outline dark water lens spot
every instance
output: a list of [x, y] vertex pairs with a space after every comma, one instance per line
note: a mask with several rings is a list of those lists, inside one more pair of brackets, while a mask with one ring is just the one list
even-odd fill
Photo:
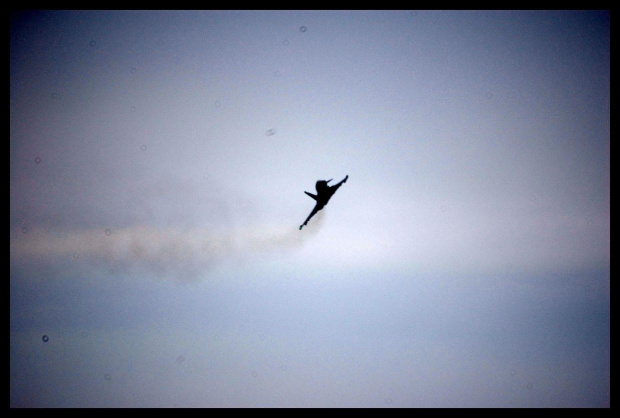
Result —
[[22, 227], [21, 231], [23, 232], [21, 233], [25, 233], [24, 234], [28, 232], [28, 228], [26, 227]]
[[146, 145], [143, 145], [140, 147], [141, 151], [145, 151], [146, 149]]
[[108, 381], [111, 380], [111, 375], [109, 374], [105, 374], [104, 377], [104, 379]]
[[301, 26], [299, 29], [302, 33], [307, 31], [307, 27], [305, 26]]
[[183, 363], [185, 360], [185, 356], [181, 355], [179, 356], [175, 359], [175, 361], [178, 365], [179, 364]]
[[92, 40], [91, 40], [89, 44], [91, 47], [95, 47], [96, 45], [96, 41]]
[[276, 131], [274, 128], [272, 128], [268, 130], [264, 133], [268, 136], [272, 136], [275, 135]]
[[47, 335], [43, 335], [42, 337], [42, 341], [44, 342], [48, 342], [49, 341], [49, 337]]
[[40, 157], [36, 157], [34, 160], [34, 161], [36, 164], [40, 164], [41, 160], [41, 159]]

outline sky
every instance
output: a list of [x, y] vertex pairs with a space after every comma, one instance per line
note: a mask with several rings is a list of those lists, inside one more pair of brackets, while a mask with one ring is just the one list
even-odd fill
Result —
[[[467, 407], [610, 407], [610, 40], [609, 11], [39, 11], [10, 13], [10, 407], [359, 407], [370, 408]], [[350, 178], [305, 228], [298, 230], [315, 204], [303, 191], [314, 193], [316, 180], [341, 179]]]

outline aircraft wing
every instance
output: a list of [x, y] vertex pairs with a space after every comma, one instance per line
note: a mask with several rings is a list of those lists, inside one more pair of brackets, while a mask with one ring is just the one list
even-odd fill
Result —
[[317, 196], [313, 194], [306, 191], [304, 193], [311, 197], [312, 198], [316, 201], [317, 200]]

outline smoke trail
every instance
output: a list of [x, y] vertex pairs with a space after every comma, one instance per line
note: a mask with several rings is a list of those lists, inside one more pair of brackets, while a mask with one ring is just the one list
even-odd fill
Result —
[[206, 229], [158, 228], [147, 226], [135, 226], [118, 229], [79, 230], [67, 232], [34, 229], [25, 233], [11, 234], [10, 266], [28, 265], [52, 265], [72, 260], [84, 263], [90, 267], [101, 267], [119, 273], [141, 272], [161, 277], [172, 277], [184, 281], [191, 281], [201, 277], [215, 264], [241, 257], [246, 258], [263, 253], [298, 248], [319, 231], [323, 222], [323, 214], [319, 213], [308, 227], [301, 231], [295, 226], [270, 225], [266, 224], [242, 230], [230, 229], [224, 232], [212, 232]]

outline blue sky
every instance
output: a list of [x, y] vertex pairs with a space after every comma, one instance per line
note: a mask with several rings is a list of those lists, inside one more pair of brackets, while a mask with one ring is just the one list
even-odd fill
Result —
[[[452, 407], [609, 406], [610, 83], [609, 12], [447, 11], [59, 11], [12, 14], [10, 43], [10, 406], [321, 407]], [[306, 195], [318, 179], [340, 178], [351, 176], [326, 207], [301, 231], [297, 230], [314, 205]]]

